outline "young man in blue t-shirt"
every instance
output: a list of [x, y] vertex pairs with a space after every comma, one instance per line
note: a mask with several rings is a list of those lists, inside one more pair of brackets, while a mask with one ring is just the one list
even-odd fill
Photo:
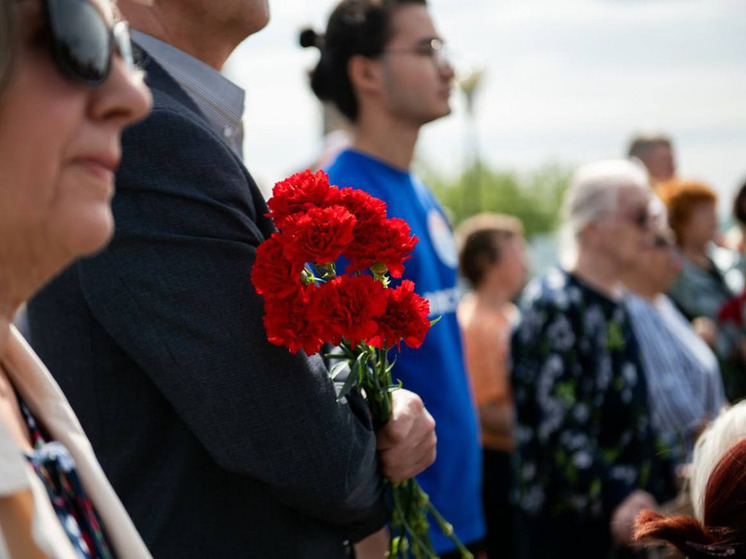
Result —
[[[327, 170], [332, 184], [361, 188], [386, 202], [389, 216], [405, 219], [419, 240], [411, 260], [406, 262], [405, 278], [415, 281], [417, 292], [430, 300], [431, 318], [442, 317], [430, 331], [423, 346], [416, 351], [403, 347], [393, 371], [406, 388], [419, 394], [436, 421], [438, 452], [436, 463], [417, 478], [462, 541], [481, 552], [485, 530], [481, 502], [481, 455], [476, 412], [466, 371], [457, 319], [457, 257], [452, 232], [442, 209], [424, 183], [410, 171], [420, 126], [449, 114], [449, 98], [454, 70], [443, 56], [442, 41], [434, 26], [424, 0], [377, 2], [373, 0], [343, 0], [331, 15], [324, 39], [315, 42], [321, 51], [321, 61], [312, 74], [312, 86], [319, 99], [332, 101], [353, 124], [352, 147], [342, 152]], [[430, 531], [435, 550], [443, 557], [455, 552], [454, 544], [433, 525]]]

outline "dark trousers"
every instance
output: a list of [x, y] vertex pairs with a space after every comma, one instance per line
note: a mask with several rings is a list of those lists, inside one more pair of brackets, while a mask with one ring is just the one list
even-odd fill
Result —
[[510, 454], [503, 451], [491, 449], [483, 449], [483, 486], [482, 493], [484, 512], [487, 530], [486, 541], [486, 549], [488, 558], [509, 559], [514, 558], [514, 516], [509, 498], [511, 473]]

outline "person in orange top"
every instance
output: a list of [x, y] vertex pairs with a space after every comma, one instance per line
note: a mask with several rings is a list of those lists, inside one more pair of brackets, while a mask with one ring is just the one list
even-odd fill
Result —
[[509, 500], [510, 457], [513, 447], [513, 408], [508, 368], [509, 344], [512, 327], [518, 316], [518, 310], [512, 302], [522, 289], [526, 281], [527, 269], [523, 226], [517, 218], [498, 214], [480, 214], [465, 221], [458, 229], [457, 235], [461, 241], [460, 269], [473, 288], [472, 292], [465, 296], [459, 306], [458, 315], [463, 334], [467, 368], [471, 377], [482, 430], [483, 462], [483, 500], [487, 529], [487, 551], [489, 557], [511, 557], [512, 523]]

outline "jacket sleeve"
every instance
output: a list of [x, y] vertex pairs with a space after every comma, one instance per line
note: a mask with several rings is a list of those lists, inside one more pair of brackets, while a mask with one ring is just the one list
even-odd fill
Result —
[[352, 525], [369, 519], [375, 510], [381, 524], [381, 479], [377, 471], [375, 439], [364, 403], [355, 395], [338, 403], [323, 361], [268, 344], [262, 322], [263, 306], [249, 279], [257, 247], [267, 233], [266, 207], [254, 183], [237, 158], [205, 125], [173, 110], [157, 108], [147, 120], [128, 131], [123, 137], [124, 159], [118, 178], [114, 209], [118, 231], [108, 250], [80, 264], [81, 284], [90, 309], [111, 337], [148, 375], [213, 458], [223, 469], [255, 478], [268, 485], [281, 501], [304, 513], [338, 525]]

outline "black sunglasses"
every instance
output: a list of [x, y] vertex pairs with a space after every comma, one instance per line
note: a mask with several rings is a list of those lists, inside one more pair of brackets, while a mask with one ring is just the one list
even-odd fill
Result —
[[656, 235], [653, 240], [653, 248], [660, 249], [667, 249], [675, 247], [675, 243], [672, 238], [668, 236]]
[[110, 26], [96, 6], [88, 0], [45, 0], [44, 4], [50, 28], [52, 57], [59, 71], [66, 77], [78, 83], [91, 87], [99, 86], [105, 82], [112, 70], [114, 53], [118, 53], [129, 70], [135, 69], [128, 27], [124, 21]]
[[633, 214], [629, 218], [630, 222], [638, 228], [643, 230], [647, 228], [651, 217], [648, 209], [646, 207], [640, 208]]

